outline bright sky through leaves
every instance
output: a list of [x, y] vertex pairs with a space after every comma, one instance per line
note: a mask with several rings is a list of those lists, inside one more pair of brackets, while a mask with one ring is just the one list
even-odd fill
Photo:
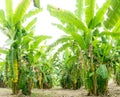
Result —
[[[50, 4], [55, 6], [61, 8], [69, 10], [73, 12], [75, 10], [75, 6], [76, 0], [41, 0], [41, 6], [43, 9], [43, 10], [38, 16], [38, 20], [36, 25], [36, 29], [35, 33], [38, 35], [39, 34], [43, 34], [52, 36], [53, 38], [50, 42], [54, 41], [55, 40], [60, 37], [63, 33], [63, 32], [58, 29], [58, 28], [51, 25], [51, 23], [56, 23], [57, 21], [57, 19], [56, 19], [51, 16], [50, 15], [46, 8], [47, 8], [47, 5]], [[3, 47], [5, 43], [6, 38], [1, 32], [0, 30], [0, 47]], [[0, 0], [0, 9], [3, 8], [1, 9], [5, 9], [5, 0]], [[13, 4], [14, 8], [15, 9], [17, 5], [21, 0], [13, 0]], [[104, 0], [97, 0], [97, 2], [99, 5], [100, 6], [103, 4]]]

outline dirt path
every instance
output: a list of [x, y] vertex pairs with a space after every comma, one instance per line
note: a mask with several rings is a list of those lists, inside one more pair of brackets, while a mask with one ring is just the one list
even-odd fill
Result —
[[[83, 86], [81, 89], [77, 90], [70, 90], [56, 89], [46, 89], [48, 90], [40, 89], [42, 90], [37, 89], [33, 89], [32, 91], [32, 95], [29, 97], [97, 97], [95, 96], [86, 96], [87, 92], [84, 88]], [[113, 83], [112, 82], [109, 86], [109, 96], [106, 97], [120, 97], [120, 87]], [[15, 96], [11, 95], [12, 91], [9, 89], [4, 88], [0, 88], [0, 97], [26, 97], [22, 95], [21, 95], [17, 96], [19, 95]], [[102, 97], [104, 96], [100, 96], [98, 97]]]
[[13, 97], [11, 95], [12, 91], [10, 89], [4, 88], [0, 88], [0, 97], [11, 97], [9, 96]]

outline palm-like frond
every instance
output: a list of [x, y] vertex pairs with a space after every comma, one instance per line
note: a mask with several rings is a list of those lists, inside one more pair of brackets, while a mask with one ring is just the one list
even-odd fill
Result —
[[57, 58], [57, 55], [64, 51], [66, 50], [64, 49], [71, 49], [73, 52], [77, 46], [78, 48], [78, 43], [76, 42], [72, 36], [65, 35], [61, 37], [49, 46], [47, 50], [48, 51], [55, 50], [53, 49], [58, 47], [57, 51], [55, 51], [53, 55], [53, 59]]
[[95, 13], [95, 10], [96, 0], [85, 0], [85, 5], [86, 9], [85, 10], [85, 15], [86, 23], [89, 27], [89, 24], [93, 18]]
[[120, 18], [115, 25], [112, 31], [112, 32], [116, 33], [116, 32], [120, 31]]
[[120, 34], [119, 32], [114, 32], [114, 33], [106, 31], [104, 31], [98, 35], [100, 36], [98, 37], [106, 35], [107, 36], [111, 36], [115, 38], [119, 38]]
[[26, 14], [23, 16], [22, 22], [26, 21], [26, 19], [28, 19], [33, 16], [34, 16], [43, 10], [41, 9], [36, 8], [36, 9], [31, 10]]
[[50, 51], [54, 48], [60, 44], [62, 44], [71, 40], [72, 40], [72, 37], [70, 36], [65, 35], [63, 36], [55, 41], [55, 42], [50, 45], [49, 46], [47, 50], [48, 51]]
[[5, 23], [5, 14], [3, 10], [0, 10], [0, 24], [4, 25]]
[[103, 5], [97, 12], [96, 15], [93, 19], [92, 24], [91, 22], [89, 26], [91, 27], [89, 28], [93, 28], [100, 23], [101, 23], [105, 15], [105, 14], [107, 11], [110, 5], [111, 0], [107, 0]]
[[21, 43], [22, 47], [26, 45], [29, 45], [30, 41], [32, 41], [32, 38], [34, 34], [35, 33], [31, 32], [26, 35], [22, 37], [22, 42]]
[[64, 10], [51, 6], [49, 4], [47, 8], [51, 15], [57, 18], [63, 23], [68, 23], [73, 25], [78, 28], [78, 29], [83, 30], [86, 32], [87, 32], [87, 29], [83, 22], [79, 19], [72, 13], [66, 10]]
[[[118, 0], [111, 0], [111, 3], [107, 14], [107, 18], [105, 22], [104, 23], [105, 27], [109, 29], [113, 29], [111, 28], [116, 27], [115, 26], [117, 22], [117, 26], [118, 28], [119, 22], [118, 24], [120, 17], [120, 1]], [[116, 29], [116, 28], [115, 28], [115, 29]]]
[[33, 50], [39, 46], [39, 44], [47, 39], [50, 39], [52, 37], [44, 35], [41, 35], [33, 37], [33, 38], [31, 45], [32, 43], [31, 48]]
[[[94, 66], [95, 62], [101, 66], [101, 62], [107, 64], [105, 65], [110, 64], [106, 62], [110, 58], [106, 57], [109, 53], [110, 54], [112, 48], [112, 44], [109, 44], [109, 42], [107, 46], [107, 40], [110, 39], [106, 36], [104, 35], [116, 35], [119, 33], [112, 33], [106, 32], [110, 30], [108, 30], [103, 27], [103, 25], [104, 19], [109, 8], [110, 8], [111, 0], [106, 0], [102, 7], [97, 9], [95, 6], [96, 4], [96, 0], [77, 0], [77, 9], [76, 14], [71, 13], [70, 11], [64, 10], [50, 6], [48, 6], [48, 11], [49, 11], [51, 15], [55, 17], [61, 21], [63, 25], [59, 24], [56, 24], [56, 26], [72, 37], [72, 41], [68, 41], [68, 40], [62, 44], [60, 45], [62, 45], [54, 55], [54, 58], [56, 58], [57, 54], [61, 52], [67, 48], [69, 48], [72, 50], [74, 50], [69, 47], [72, 47], [72, 42], [74, 42], [77, 44], [77, 48], [74, 49], [80, 50], [84, 51], [80, 53], [77, 55], [83, 54], [82, 65], [83, 63], [84, 69], [85, 79], [85, 84], [87, 84], [87, 88], [89, 91], [90, 96], [92, 94], [97, 95], [97, 93], [103, 94], [107, 94], [106, 93], [107, 88], [101, 90], [104, 91], [104, 93], [99, 91], [100, 88], [96, 86], [99, 86], [99, 82], [98, 84], [99, 79], [96, 74], [95, 74], [98, 67], [99, 66]], [[115, 18], [115, 22], [113, 16], [114, 15], [112, 11], [116, 11], [114, 9], [116, 8], [114, 4], [114, 6], [115, 8], [110, 9], [108, 13], [111, 13], [111, 17], [110, 17], [108, 16], [105, 22], [107, 22], [105, 26], [106, 26], [107, 29], [107, 25], [109, 28], [112, 24], [113, 26], [114, 28], [113, 31], [117, 31], [119, 29], [120, 25], [120, 21], [117, 22]], [[106, 80], [105, 85], [101, 85], [104, 87], [107, 87], [108, 76], [109, 75], [103, 75]], [[81, 12], [83, 15], [83, 11], [85, 11], [85, 21], [80, 20], [82, 17]], [[100, 71], [99, 69], [98, 72], [104, 70], [104, 67], [100, 67]], [[98, 32], [101, 32], [101, 27], [103, 31], [104, 29], [105, 31], [101, 33]], [[113, 21], [111, 23], [110, 20], [112, 18]], [[96, 60], [95, 58], [94, 60], [94, 56], [97, 56]], [[85, 10], [82, 10], [84, 7], [86, 7]], [[117, 15], [117, 18], [120, 17], [120, 15]], [[104, 45], [99, 45], [99, 42], [102, 44]], [[102, 39], [100, 40], [99, 40], [99, 36]], [[115, 0], [112, 2], [116, 2]], [[84, 4], [85, 2], [85, 6], [84, 6]], [[118, 6], [120, 4], [119, 2]], [[117, 10], [116, 10], [117, 12], [119, 11]], [[108, 24], [110, 23], [110, 26]], [[72, 30], [69, 29], [73, 28], [72, 29]], [[101, 35], [102, 35], [103, 35], [102, 38]], [[115, 28], [114, 25], [116, 26]], [[85, 64], [87, 63], [88, 65]], [[84, 17], [82, 18], [84, 19]], [[118, 18], [117, 20], [119, 20]], [[107, 71], [107, 68], [106, 69]]]
[[34, 18], [33, 20], [28, 23], [26, 27], [25, 26], [26, 31], [30, 31], [35, 25], [36, 21], [37, 23], [37, 18]]
[[77, 41], [81, 48], [81, 49], [86, 50], [86, 42], [85, 44], [84, 37], [83, 36], [77, 33], [72, 33], [71, 31], [71, 34], [75, 41], [76, 40]]
[[62, 25], [64, 24], [53, 24], [53, 25], [58, 27], [59, 29], [63, 31], [67, 34], [70, 34], [72, 32], [77, 32], [79, 30], [77, 29], [76, 28], [74, 25], [67, 23], [69, 24]]
[[57, 55], [63, 51], [66, 51], [64, 50], [72, 47], [72, 43], [70, 42], [66, 42], [68, 43], [65, 43], [60, 47], [58, 49], [55, 53], [54, 52], [53, 59], [57, 58]]
[[70, 36], [73, 37], [74, 40], [78, 42], [78, 43], [81, 47], [81, 48], [85, 50], [86, 46], [86, 44], [84, 40], [84, 37], [81, 37], [83, 36], [77, 33], [78, 32], [77, 29], [75, 29], [74, 25], [67, 24], [67, 26], [65, 28], [64, 26], [59, 24], [55, 24], [57, 27], [65, 32], [70, 35], [69, 38]]
[[18, 6], [15, 12], [14, 17], [14, 24], [18, 23], [18, 21], [19, 23], [21, 19], [25, 14], [30, 4], [31, 0], [22, 0], [22, 1]]
[[80, 19], [82, 19], [83, 14], [84, 10], [84, 0], [76, 0], [76, 7], [77, 9], [75, 11], [76, 16]]
[[13, 13], [12, 4], [12, 0], [6, 0], [5, 5], [6, 3], [6, 14], [7, 20], [11, 22], [12, 20]]

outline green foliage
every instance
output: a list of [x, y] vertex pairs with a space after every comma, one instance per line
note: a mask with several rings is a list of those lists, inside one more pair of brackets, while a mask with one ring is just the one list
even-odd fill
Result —
[[108, 10], [110, 3], [111, 0], [107, 0], [99, 10], [97, 11], [95, 16], [92, 21], [92, 24], [88, 25], [91, 27], [89, 28], [94, 28], [95, 27], [100, 23], [102, 22], [107, 10]]
[[40, 8], [40, 0], [33, 0], [34, 6], [38, 8]]
[[102, 79], [107, 79], [108, 75], [108, 71], [106, 65], [100, 65], [99, 69], [98, 67], [96, 71], [97, 75], [102, 77]]
[[[56, 59], [58, 55], [66, 49], [70, 48], [71, 49], [74, 47], [72, 46], [76, 47], [76, 45], [73, 45], [76, 43], [74, 42], [72, 37], [67, 35], [65, 35], [63, 36], [55, 41], [55, 42], [50, 45], [49, 46], [47, 50], [47, 51], [51, 52], [49, 51], [53, 51], [56, 46], [57, 50], [58, 51], [53, 52], [54, 54], [53, 55], [53, 59]], [[61, 44], [62, 44], [62, 45], [61, 46]], [[58, 48], [57, 49], [57, 47], [58, 47]]]
[[5, 22], [5, 14], [3, 10], [0, 10], [0, 25], [1, 23], [4, 24]]
[[82, 30], [87, 31], [87, 29], [83, 22], [79, 19], [72, 13], [66, 10], [63, 10], [52, 6], [48, 5], [48, 10], [49, 10], [51, 15], [56, 17], [63, 23], [67, 23], [71, 24], [75, 26], [79, 29]]
[[84, 6], [84, 0], [76, 0], [76, 11], [75, 9], [76, 16], [80, 18], [81, 20], [83, 15], [84, 10], [83, 12]]
[[36, 77], [35, 75], [36, 80], [35, 83], [35, 87], [42, 89], [47, 89], [52, 88], [53, 84], [53, 80], [52, 75], [53, 69], [52, 64], [50, 60], [51, 59], [48, 55], [47, 57], [46, 48], [46, 46], [41, 46], [39, 50], [35, 55], [36, 56], [35, 59], [37, 58], [36, 63], [35, 67], [34, 65], [35, 71], [35, 73]]
[[[116, 31], [117, 31], [116, 27], [118, 28], [119, 27], [119, 16], [120, 16], [120, 12], [119, 11], [120, 10], [119, 6], [120, 7], [120, 1], [118, 0], [116, 1], [111, 0], [110, 7], [109, 7], [109, 11], [108, 12], [107, 15], [108, 16], [107, 19], [104, 21], [104, 24], [107, 29], [112, 29], [113, 28], [116, 29]], [[117, 25], [117, 26], [116, 26]], [[114, 27], [115, 27], [115, 28]], [[119, 29], [118, 29], [119, 30]]]
[[106, 81], [108, 81], [106, 77], [106, 79], [101, 76], [98, 75], [97, 79], [97, 83], [98, 89], [97, 88], [98, 94], [99, 95], [104, 94], [104, 90], [106, 90], [106, 85], [107, 87], [106, 83], [109, 83]]
[[41, 9], [40, 9], [36, 8], [38, 9], [33, 9], [29, 11], [27, 11], [29, 12], [24, 15], [22, 20], [20, 21], [24, 22], [31, 17], [35, 16], [37, 14], [43, 10]]
[[120, 64], [117, 64], [116, 68], [117, 66], [116, 75], [116, 81], [119, 86], [120, 84]]
[[70, 40], [72, 40], [72, 38], [66, 35], [63, 36], [55, 41], [54, 43], [49, 46], [47, 51], [51, 50], [52, 49], [58, 45]]
[[[78, 89], [82, 86], [83, 82], [81, 75], [81, 66], [79, 65], [82, 65], [77, 62], [79, 60], [77, 58], [78, 56], [71, 55], [71, 51], [68, 49], [66, 49], [64, 53], [62, 62], [63, 64], [61, 72], [62, 75], [61, 76], [60, 83], [62, 87], [62, 88], [69, 89]], [[77, 51], [75, 52], [74, 53], [74, 54], [78, 52]]]
[[13, 17], [12, 19], [13, 15], [13, 11], [12, 6], [13, 8], [12, 4], [12, 0], [5, 0], [6, 6], [5, 4], [6, 9], [7, 21], [13, 22], [12, 21]]
[[90, 70], [89, 70], [86, 75], [85, 80], [85, 86], [89, 91], [93, 89], [93, 85], [92, 80], [93, 72]]
[[[27, 19], [28, 19], [33, 16], [34, 16], [40, 12], [41, 10], [42, 9], [38, 9], [32, 10], [27, 12], [31, 2], [31, 0], [22, 0], [15, 10], [15, 12], [13, 12], [12, 7], [12, 0], [6, 0], [6, 8], [5, 12], [3, 11], [4, 10], [0, 10], [1, 16], [0, 15], [1, 27], [2, 31], [8, 36], [8, 40], [11, 41], [9, 45], [10, 45], [10, 47], [7, 53], [6, 60], [6, 77], [7, 81], [11, 83], [12, 90], [13, 94], [17, 94], [19, 89], [23, 89], [22, 90], [25, 95], [29, 95], [31, 92], [32, 86], [32, 82], [33, 78], [30, 71], [34, 72], [31, 69], [34, 64], [35, 60], [35, 56], [34, 56], [36, 52], [34, 54], [34, 50], [36, 50], [39, 46], [40, 43], [44, 40], [48, 38], [48, 36], [34, 36], [34, 31], [33, 27], [34, 27], [36, 22], [36, 18], [35, 18], [28, 23], [26, 27], [23, 26], [23, 23], [25, 23]], [[24, 77], [23, 75], [27, 75], [27, 78], [26, 76]], [[22, 80], [23, 80], [25, 84], [23, 84]], [[6, 17], [3, 17], [4, 15]], [[3, 52], [3, 50], [0, 51]], [[21, 87], [18, 86], [22, 85], [21, 86]], [[22, 69], [24, 68], [25, 70]], [[25, 65], [27, 66], [24, 66]]]
[[[62, 87], [62, 88], [67, 89], [77, 89], [81, 88], [81, 87], [83, 83], [82, 79], [80, 75], [78, 77], [78, 75], [74, 77], [73, 77], [72, 73], [74, 72], [72, 71], [71, 70], [72, 67], [69, 68], [66, 68], [67, 72], [66, 70], [67, 73], [63, 73], [62, 76], [61, 81], [60, 79], [60, 83]], [[74, 73], [75, 75], [75, 72]]]
[[29, 22], [25, 28], [28, 32], [29, 31], [32, 30], [35, 25], [36, 21], [37, 23], [37, 18], [34, 18], [33, 20]]
[[[120, 75], [119, 62], [120, 64], [119, 55], [119, 47], [120, 43], [119, 34], [120, 21], [119, 16], [120, 16], [119, 12], [119, 6], [120, 2], [118, 0], [116, 1], [107, 0], [100, 9], [96, 7], [96, 0], [76, 0], [76, 8], [75, 13], [48, 5], [48, 10], [52, 16], [58, 18], [61, 22], [61, 24], [54, 24], [52, 25], [57, 26], [60, 30], [64, 31], [66, 35], [63, 36], [54, 43], [49, 46], [43, 45], [44, 41], [51, 37], [43, 35], [35, 36], [34, 33], [34, 28], [37, 21], [36, 17], [29, 21], [27, 25], [23, 27], [23, 23], [26, 23], [26, 21], [40, 12], [41, 12], [40, 4], [40, 0], [33, 0], [34, 6], [38, 8], [33, 10], [27, 11], [32, 0], [22, 0], [14, 12], [12, 8], [12, 0], [6, 0], [6, 11], [0, 10], [0, 28], [4, 34], [8, 36], [10, 42], [10, 46], [9, 50], [0, 49], [0, 53], [7, 54], [6, 58], [6, 62], [0, 61], [0, 72], [2, 72], [2, 69], [5, 68], [7, 83], [11, 82], [10, 86], [11, 86], [14, 94], [17, 94], [19, 89], [22, 89], [23, 94], [27, 95], [31, 94], [31, 90], [34, 82], [35, 86], [33, 87], [44, 88], [52, 88], [54, 82], [53, 79], [54, 75], [51, 74], [56, 73], [57, 77], [59, 75], [58, 80], [63, 88], [72, 89], [78, 89], [84, 84], [88, 91], [90, 96], [91, 94], [98, 95], [102, 94], [107, 96], [108, 83], [109, 77], [113, 69], [116, 76], [116, 81], [119, 86], [120, 82]], [[56, 49], [57, 46], [57, 50], [54, 52], [52, 51]]]
[[31, 69], [26, 66], [28, 65], [23, 63], [22, 67], [18, 69], [20, 69], [20, 77], [18, 83], [18, 89], [21, 89], [23, 94], [26, 95], [32, 94], [31, 93], [31, 89], [33, 85], [33, 82], [32, 82], [35, 75], [32, 69], [31, 67]]
[[96, 0], [85, 0], [85, 6], [86, 6], [85, 10], [85, 14], [86, 24], [89, 26], [90, 23], [94, 17], [94, 13], [96, 13], [94, 11], [96, 7]]
[[[112, 40], [111, 36], [115, 36], [114, 37], [118, 35], [118, 33], [112, 34], [114, 33], [107, 29], [102, 24], [106, 21], [111, 22], [107, 20], [109, 17], [107, 13], [107, 11], [111, 11], [108, 9], [110, 8], [112, 3], [111, 0], [107, 0], [103, 5], [101, 8], [97, 8], [96, 5], [96, 0], [77, 0], [76, 3], [77, 11], [76, 9], [75, 14], [69, 11], [58, 8], [48, 5], [48, 10], [52, 16], [56, 17], [57, 19], [61, 21], [62, 24], [55, 24], [59, 29], [64, 31], [65, 33], [70, 35], [71, 38], [72, 36], [72, 41], [74, 41], [76, 45], [76, 47], [72, 49], [70, 48], [74, 53], [76, 48], [80, 50], [82, 52], [76, 55], [79, 57], [80, 57], [80, 63], [82, 63], [83, 71], [84, 76], [85, 84], [89, 92], [89, 95], [94, 94], [94, 95], [98, 95], [101, 93], [105, 95], [106, 95], [107, 91], [108, 79], [109, 74], [107, 73], [110, 73], [110, 69], [108, 69], [112, 66], [113, 60], [111, 64], [112, 57], [114, 56], [114, 52], [113, 50], [114, 46], [109, 42]], [[63, 76], [65, 77], [63, 78], [70, 79], [69, 73]], [[119, 27], [119, 23], [117, 23], [116, 26], [116, 28], [113, 26], [115, 29], [118, 29]], [[102, 81], [103, 79], [103, 83], [101, 87], [99, 82]], [[107, 14], [107, 19], [106, 20], [104, 19]], [[61, 52], [63, 50], [58, 50], [58, 52]], [[106, 66], [102, 65], [100, 64], [106, 64]], [[67, 39], [66, 43], [66, 45], [68, 41]], [[113, 30], [113, 31], [117, 31], [118, 30]], [[82, 54], [82, 56], [79, 55]], [[71, 80], [68, 81], [71, 82]], [[102, 32], [101, 30], [102, 28]]]
[[5, 49], [4, 48], [0, 48], [0, 53], [3, 54], [7, 54], [8, 51]]
[[[13, 19], [14, 17], [14, 24], [19, 23], [17, 22], [21, 22], [20, 21], [23, 17], [25, 14], [27, 10], [30, 5], [31, 0], [22, 0], [22, 1], [17, 7], [15, 11], [14, 15]], [[24, 6], [24, 7], [23, 8], [23, 6]]]

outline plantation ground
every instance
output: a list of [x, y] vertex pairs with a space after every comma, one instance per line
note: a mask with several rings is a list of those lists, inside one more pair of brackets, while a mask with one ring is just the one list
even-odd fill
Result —
[[[84, 88], [83, 86], [80, 90], [70, 90], [56, 89], [49, 89], [45, 90], [43, 89], [41, 90], [37, 89], [33, 89], [32, 94], [30, 97], [96, 97], [94, 96], [86, 96], [87, 92]], [[109, 96], [107, 97], [120, 97], [120, 87], [113, 83], [110, 83], [109, 88]], [[4, 88], [0, 88], [0, 97], [26, 97], [20, 94], [16, 96], [11, 95], [11, 90], [9, 89]], [[101, 97], [105, 97], [103, 96], [98, 96]]]

